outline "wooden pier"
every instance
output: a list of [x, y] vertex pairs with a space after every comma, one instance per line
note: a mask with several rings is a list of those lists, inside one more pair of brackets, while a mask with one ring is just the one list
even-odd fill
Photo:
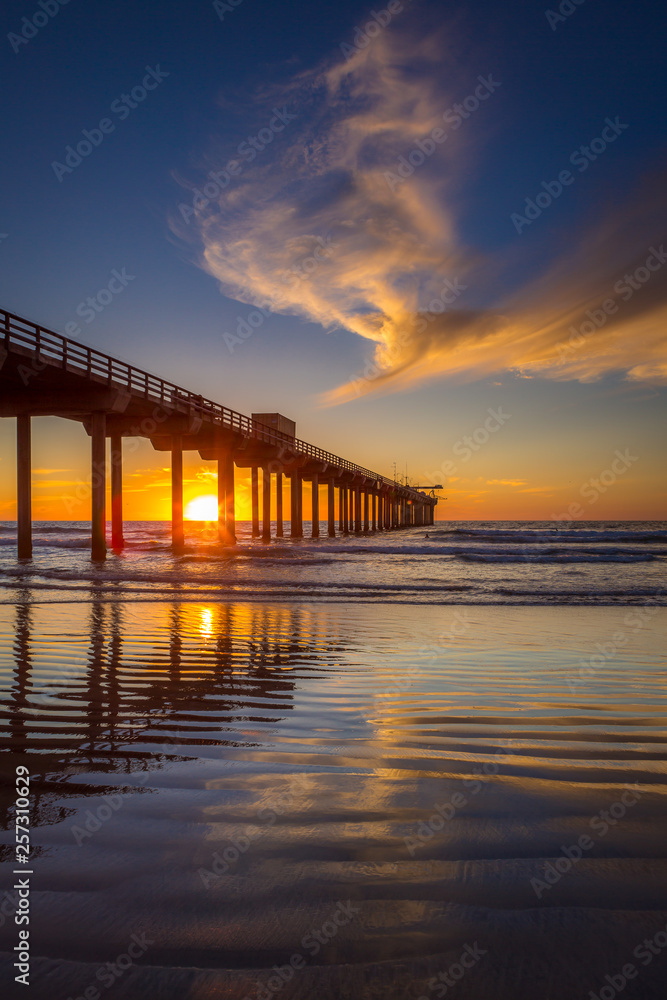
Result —
[[[283, 537], [283, 488], [286, 476], [290, 481], [290, 537], [303, 539], [303, 483], [311, 483], [313, 539], [320, 533], [320, 486], [326, 486], [327, 536], [357, 534], [433, 524], [437, 498], [398, 483], [308, 443], [274, 425], [270, 414], [244, 415], [13, 314], [0, 309], [0, 416], [17, 418], [17, 535], [19, 559], [32, 557], [31, 477], [31, 416], [57, 416], [82, 422], [91, 439], [91, 554], [95, 561], [106, 557], [106, 439], [110, 438], [111, 520], [111, 546], [115, 551], [123, 548], [123, 491], [122, 446], [124, 437], [147, 437], [157, 451], [171, 452], [172, 508], [172, 543], [178, 551], [185, 543], [183, 516], [183, 451], [196, 451], [203, 460], [217, 462], [219, 541], [229, 546], [236, 543], [235, 468], [251, 469], [252, 536], [271, 541], [271, 483], [276, 487], [275, 516], [277, 537]], [[260, 469], [262, 485], [261, 519], [259, 503]], [[336, 525], [336, 493], [338, 497], [338, 516]]]

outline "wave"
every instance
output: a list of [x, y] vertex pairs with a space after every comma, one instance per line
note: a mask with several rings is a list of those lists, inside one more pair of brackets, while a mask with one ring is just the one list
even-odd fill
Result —
[[653, 543], [667, 543], [667, 530], [634, 530], [602, 529], [595, 530], [587, 529], [521, 529], [517, 530], [499, 529], [468, 529], [455, 528], [429, 531], [424, 537], [433, 540], [461, 538], [495, 543], [510, 542], [517, 544], [528, 543], [541, 544], [552, 543], [556, 540], [560, 543], [593, 543], [604, 544], [612, 542]]

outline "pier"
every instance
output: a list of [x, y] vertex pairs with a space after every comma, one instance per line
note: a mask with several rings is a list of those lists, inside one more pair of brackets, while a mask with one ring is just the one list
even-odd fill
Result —
[[[107, 473], [111, 488], [111, 548], [119, 552], [123, 547], [123, 439], [133, 437], [147, 437], [157, 451], [171, 453], [172, 544], [177, 551], [185, 545], [183, 509], [183, 451], [196, 451], [203, 460], [217, 462], [218, 538], [225, 546], [236, 543], [235, 469], [251, 470], [252, 536], [269, 543], [274, 512], [277, 537], [283, 537], [283, 489], [287, 478], [290, 484], [290, 538], [304, 538], [302, 509], [304, 484], [310, 484], [312, 511], [311, 537], [320, 535], [321, 487], [325, 487], [327, 536], [370, 533], [433, 524], [436, 497], [397, 482], [297, 438], [294, 424], [279, 414], [255, 413], [249, 417], [6, 311], [0, 309], [0, 416], [17, 419], [17, 543], [19, 559], [32, 557], [31, 470], [31, 416], [56, 416], [81, 422], [91, 439], [91, 557], [103, 561], [107, 552], [106, 521]], [[270, 501], [275, 482], [275, 513]], [[107, 438], [110, 442], [110, 458], [107, 470]], [[260, 479], [262, 486], [261, 517], [259, 495]]]

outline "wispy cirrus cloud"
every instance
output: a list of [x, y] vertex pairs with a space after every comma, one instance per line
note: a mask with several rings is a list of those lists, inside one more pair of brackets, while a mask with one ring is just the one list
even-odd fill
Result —
[[[329, 331], [344, 327], [370, 342], [373, 375], [333, 388], [323, 401], [334, 405], [370, 391], [396, 391], [442, 375], [471, 380], [507, 370], [521, 376], [590, 381], [616, 371], [633, 380], [663, 382], [667, 379], [667, 355], [662, 334], [667, 316], [667, 266], [661, 266], [628, 294], [619, 289], [652, 252], [661, 253], [667, 194], [664, 178], [651, 178], [622, 205], [601, 206], [585, 223], [579, 219], [564, 252], [524, 285], [490, 303], [482, 294], [488, 287], [503, 288], [503, 269], [534, 253], [526, 239], [492, 255], [478, 253], [462, 236], [466, 205], [462, 195], [464, 178], [483, 151], [480, 136], [500, 126], [490, 117], [482, 130], [445, 114], [468, 93], [486, 66], [466, 67], [456, 60], [456, 33], [446, 28], [424, 32], [402, 20], [400, 28], [390, 27], [347, 62], [329, 63], [297, 76], [269, 101], [286, 100], [297, 115], [297, 123], [213, 203], [198, 212], [194, 223], [203, 244], [200, 265], [217, 278], [226, 295], [319, 323]], [[439, 127], [447, 136], [399, 186], [387, 178], [396, 175], [397, 164]], [[336, 246], [309, 281], [289, 280], [293, 264], [315, 250], [324, 236]], [[470, 291], [442, 310], [445, 282], [453, 279]], [[612, 298], [617, 306], [598, 326], [591, 318]]]

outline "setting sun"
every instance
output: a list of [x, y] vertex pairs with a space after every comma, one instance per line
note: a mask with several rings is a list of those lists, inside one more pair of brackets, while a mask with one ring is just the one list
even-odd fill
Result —
[[218, 500], [217, 496], [212, 494], [199, 496], [188, 502], [185, 508], [184, 515], [185, 519], [193, 521], [215, 521], [218, 517]]

